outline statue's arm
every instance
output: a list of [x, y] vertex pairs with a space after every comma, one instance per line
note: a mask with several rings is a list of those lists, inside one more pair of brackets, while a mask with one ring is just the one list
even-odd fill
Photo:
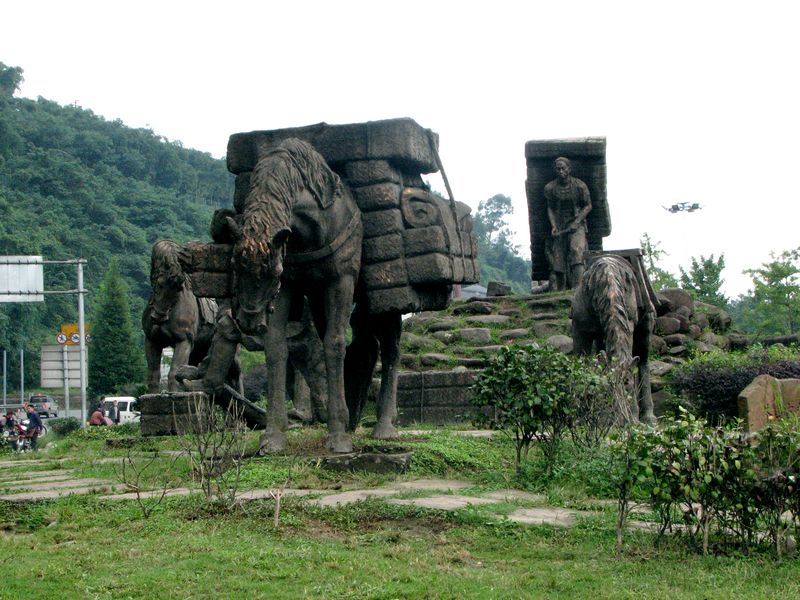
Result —
[[582, 181], [578, 187], [580, 191], [578, 201], [580, 209], [573, 220], [568, 227], [568, 231], [576, 231], [582, 222], [583, 223], [592, 209], [591, 198], [588, 188]]
[[547, 188], [546, 187], [544, 193], [547, 209], [548, 219], [551, 226], [551, 235], [554, 237], [562, 233], [558, 230], [558, 226], [556, 218], [556, 214], [552, 207], [552, 197]]

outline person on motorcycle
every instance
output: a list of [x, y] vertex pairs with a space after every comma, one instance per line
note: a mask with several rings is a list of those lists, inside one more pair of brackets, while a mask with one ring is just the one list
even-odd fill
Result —
[[31, 449], [36, 451], [38, 437], [42, 430], [43, 424], [39, 415], [36, 411], [33, 406], [29, 404], [25, 408], [28, 415], [28, 427], [27, 434], [31, 442]]

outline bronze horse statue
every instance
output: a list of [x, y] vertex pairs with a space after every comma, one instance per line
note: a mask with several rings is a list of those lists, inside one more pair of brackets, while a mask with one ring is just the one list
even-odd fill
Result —
[[624, 257], [608, 254], [596, 258], [584, 273], [574, 295], [571, 311], [574, 352], [579, 355], [605, 351], [609, 358], [617, 358], [621, 364], [637, 371], [638, 375], [633, 381], [638, 389], [638, 409], [633, 415], [650, 424], [655, 424], [648, 366], [650, 342], [656, 316], [646, 275], [639, 264], [636, 269]]
[[348, 411], [345, 399], [343, 371], [346, 341], [345, 335], [353, 304], [354, 290], [360, 269], [362, 236], [361, 214], [349, 190], [316, 151], [306, 142], [292, 138], [284, 141], [260, 158], [251, 176], [250, 189], [244, 201], [240, 217], [228, 219], [235, 241], [233, 259], [234, 283], [233, 315], [243, 334], [264, 335], [268, 385], [268, 408], [267, 427], [261, 438], [261, 451], [280, 451], [285, 449], [287, 420], [285, 397], [287, 353], [286, 330], [288, 319], [302, 311], [303, 297], [307, 298], [316, 328], [323, 342], [328, 391], [328, 449], [342, 453], [352, 451], [352, 439], [347, 431]]
[[174, 351], [168, 378], [168, 391], [178, 391], [180, 387], [175, 377], [179, 369], [186, 365], [198, 365], [207, 353], [213, 336], [217, 305], [213, 299], [197, 298], [193, 293], [188, 275], [184, 272], [179, 259], [182, 246], [170, 240], [159, 240], [153, 246], [151, 256], [151, 284], [153, 291], [142, 316], [142, 327], [145, 337], [145, 351], [148, 367], [148, 388], [150, 393], [158, 393], [160, 385], [160, 365], [163, 348], [172, 347]]

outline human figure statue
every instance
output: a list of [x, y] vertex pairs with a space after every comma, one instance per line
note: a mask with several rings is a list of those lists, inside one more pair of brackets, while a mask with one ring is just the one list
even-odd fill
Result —
[[568, 158], [560, 157], [553, 162], [557, 178], [545, 185], [544, 192], [549, 222], [551, 226], [551, 237], [547, 240], [545, 252], [550, 268], [550, 291], [576, 288], [585, 269], [585, 254], [588, 249], [586, 219], [592, 208], [589, 190], [586, 184], [581, 180], [571, 176], [571, 164]]

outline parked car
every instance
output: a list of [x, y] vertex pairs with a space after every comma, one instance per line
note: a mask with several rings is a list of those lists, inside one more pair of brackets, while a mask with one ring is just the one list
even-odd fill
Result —
[[29, 397], [28, 402], [41, 417], [46, 418], [53, 418], [58, 417], [58, 410], [57, 403], [51, 396], [43, 394], [31, 394]]
[[104, 399], [103, 406], [103, 415], [109, 418], [114, 399], [116, 400], [119, 411], [120, 419], [120, 424], [140, 422], [140, 413], [138, 410], [138, 403], [136, 397], [127, 396], [113, 397], [109, 396]]

